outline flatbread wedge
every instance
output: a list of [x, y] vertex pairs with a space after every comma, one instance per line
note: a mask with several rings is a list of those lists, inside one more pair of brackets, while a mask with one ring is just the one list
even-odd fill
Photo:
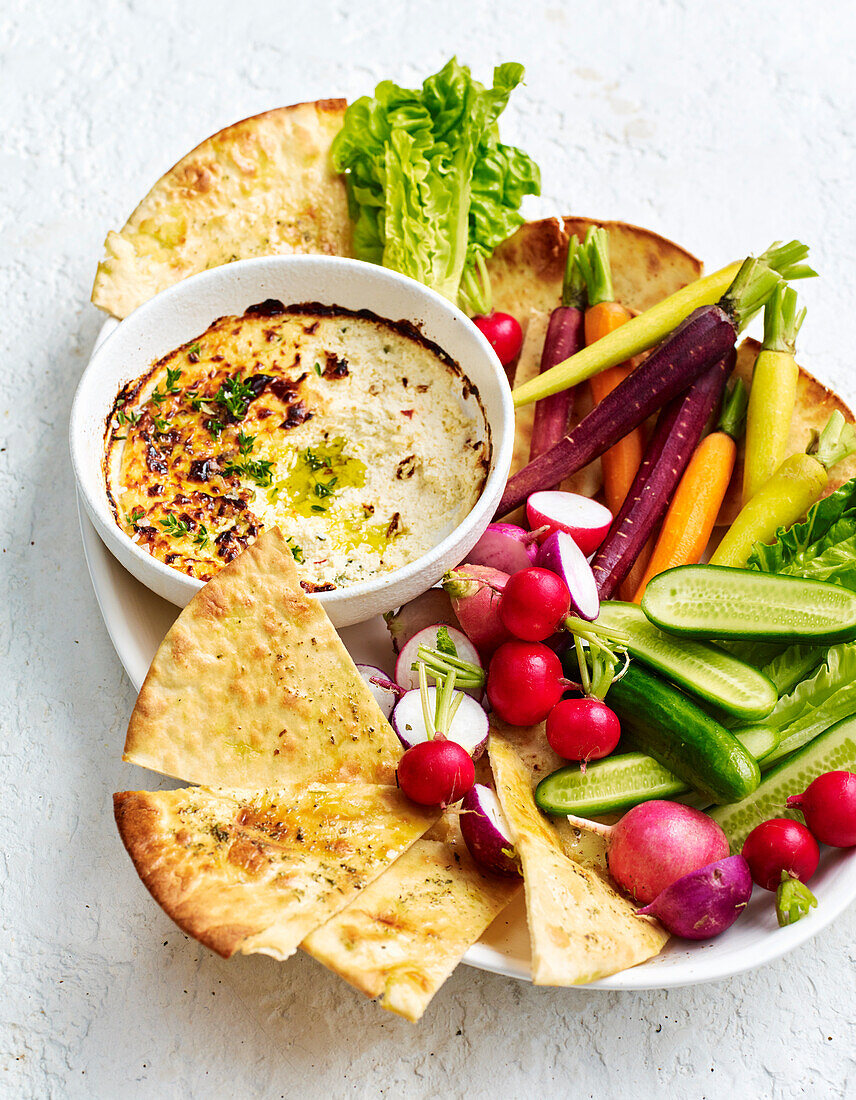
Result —
[[111, 232], [105, 241], [105, 257], [99, 264], [92, 294], [92, 303], [121, 319], [160, 291], [190, 275], [237, 259], [274, 254], [311, 253], [351, 255], [351, 229], [344, 183], [329, 165], [329, 147], [341, 124], [347, 101], [335, 98], [280, 108], [243, 120], [218, 132], [188, 153], [155, 184], [119, 233]]
[[264, 953], [283, 960], [293, 954], [301, 940], [351, 901], [431, 826], [439, 814], [413, 805], [394, 787], [361, 783], [301, 784], [260, 791], [214, 790], [195, 788], [158, 792], [132, 791], [114, 795], [115, 815], [120, 835], [144, 884], [166, 913], [187, 933], [226, 958], [235, 953]]
[[188, 782], [242, 788], [266, 788], [300, 780], [392, 782], [402, 748], [318, 601], [301, 590], [290, 550], [277, 528], [269, 529], [198, 592], [181, 613], [157, 651], [130, 719], [123, 759]]
[[634, 907], [592, 868], [568, 858], [547, 818], [541, 815], [534, 802], [529, 772], [512, 743], [493, 730], [488, 745], [498, 794], [523, 869], [527, 915], [531, 940], [533, 982], [538, 985], [568, 986], [590, 982], [638, 964], [659, 953], [668, 936], [655, 921], [634, 916]]
[[323, 926], [311, 933], [301, 945], [308, 953], [369, 997], [378, 998], [381, 1006], [413, 1022], [419, 1021], [431, 1000], [469, 948], [521, 888], [521, 880], [487, 875], [476, 866], [458, 833], [446, 842], [421, 838], [357, 898]]

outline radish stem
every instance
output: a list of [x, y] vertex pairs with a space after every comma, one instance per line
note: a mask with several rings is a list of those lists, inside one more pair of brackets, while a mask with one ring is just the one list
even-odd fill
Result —
[[430, 740], [434, 732], [430, 704], [430, 699], [428, 693], [428, 688], [427, 671], [424, 664], [420, 663], [418, 671], [420, 696], [426, 733]]
[[574, 642], [579, 668], [582, 687], [584, 695], [589, 695], [591, 688], [591, 681], [585, 652], [583, 647], [582, 640], [578, 635], [574, 635]]
[[591, 832], [608, 839], [611, 835], [614, 826], [604, 824], [593, 820], [580, 817], [573, 815], [565, 815], [569, 823], [584, 831]]

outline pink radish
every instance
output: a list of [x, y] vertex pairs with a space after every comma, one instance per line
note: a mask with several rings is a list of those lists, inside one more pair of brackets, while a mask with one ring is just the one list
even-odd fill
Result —
[[599, 602], [596, 583], [590, 566], [582, 551], [571, 536], [566, 531], [555, 531], [545, 539], [540, 548], [537, 562], [538, 566], [556, 573], [564, 582], [568, 589], [571, 601], [571, 613], [585, 620], [593, 621], [599, 613]]
[[549, 648], [541, 643], [511, 640], [499, 647], [490, 662], [487, 683], [487, 695], [491, 706], [499, 718], [512, 725], [531, 726], [543, 721], [561, 697], [567, 685], [559, 657]]
[[443, 588], [451, 598], [453, 608], [461, 628], [478, 650], [486, 657], [511, 636], [499, 617], [501, 594], [509, 578], [508, 574], [487, 566], [467, 563], [445, 574], [442, 582]]
[[600, 759], [612, 753], [618, 744], [621, 732], [619, 720], [613, 711], [599, 699], [589, 698], [560, 699], [547, 716], [545, 733], [548, 743], [558, 755], [566, 759], [586, 762], [592, 759]]
[[400, 693], [397, 689], [397, 685], [392, 684], [383, 670], [375, 666], [364, 664], [357, 664], [358, 671], [367, 684], [373, 696], [387, 719], [389, 719]]
[[[463, 696], [445, 734], [448, 739], [459, 744], [475, 759], [482, 755], [487, 743], [489, 732], [489, 723], [483, 708], [469, 696]], [[392, 712], [391, 724], [405, 749], [431, 739], [426, 729], [422, 699], [418, 690], [408, 691], [400, 698]], [[428, 690], [429, 713], [434, 714], [437, 704], [437, 689], [431, 686]]]
[[400, 608], [396, 613], [389, 612], [383, 616], [392, 640], [394, 652], [399, 653], [403, 647], [417, 632], [433, 624], [444, 624], [455, 627], [459, 627], [449, 596], [440, 588], [431, 588]]
[[503, 367], [507, 367], [519, 354], [523, 340], [522, 330], [520, 324], [515, 317], [506, 313], [494, 311], [487, 315], [479, 315], [472, 318], [473, 322], [486, 338], [496, 353]]
[[510, 876], [520, 876], [520, 870], [508, 825], [495, 792], [491, 788], [481, 784], [475, 784], [465, 796], [461, 804], [460, 829], [468, 849], [476, 863], [493, 873]]
[[[437, 623], [422, 629], [411, 637], [400, 651], [396, 664], [395, 680], [398, 685], [407, 690], [415, 689], [419, 685], [418, 672], [410, 667], [416, 663], [420, 646], [437, 649], [438, 633], [445, 624]], [[479, 654], [472, 643], [461, 630], [447, 625], [448, 637], [457, 651], [457, 657], [480, 668], [482, 664]]]
[[397, 774], [398, 785], [407, 797], [418, 804], [444, 806], [459, 800], [474, 784], [475, 772], [472, 760], [463, 748], [454, 741], [438, 738], [422, 742], [405, 751], [398, 765]]
[[840, 770], [825, 772], [815, 779], [803, 793], [787, 797], [787, 807], [797, 807], [802, 811], [807, 825], [816, 839], [821, 842], [836, 847], [856, 847], [856, 773]]
[[651, 903], [637, 911], [637, 915], [655, 916], [669, 932], [682, 938], [693, 940], [707, 939], [719, 935], [732, 925], [745, 909], [751, 896], [753, 883], [748, 864], [742, 856], [735, 855], [711, 863], [679, 878], [661, 891]]
[[579, 828], [600, 834], [608, 840], [608, 870], [618, 884], [638, 901], [646, 905], [680, 877], [729, 856], [729, 844], [723, 830], [706, 814], [682, 804], [663, 800], [650, 800], [630, 809], [615, 825], [610, 826], [568, 814], [568, 821]]
[[545, 529], [543, 539], [555, 531], [565, 531], [570, 535], [584, 555], [588, 556], [598, 548], [606, 535], [613, 518], [611, 512], [598, 502], [580, 495], [556, 490], [535, 492], [527, 499], [526, 508], [528, 520], [532, 529]]
[[495, 568], [509, 575], [534, 565], [538, 550], [538, 532], [529, 532], [514, 524], [506, 523], [495, 523], [490, 525], [468, 555], [467, 563]]
[[520, 572], [510, 577], [501, 597], [500, 608], [500, 619], [513, 636], [526, 641], [543, 641], [556, 633], [567, 618], [570, 610], [570, 595], [564, 581], [554, 573], [548, 570], [535, 567]]

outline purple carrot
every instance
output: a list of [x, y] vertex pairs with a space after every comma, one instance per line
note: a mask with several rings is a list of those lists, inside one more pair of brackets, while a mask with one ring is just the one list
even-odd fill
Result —
[[[585, 284], [575, 259], [579, 245], [577, 237], [573, 235], [569, 241], [562, 291], [562, 304], [553, 310], [549, 322], [541, 358], [539, 373], [543, 373], [577, 352], [584, 344]], [[536, 402], [529, 456], [530, 462], [556, 445], [567, 432], [574, 401], [574, 389], [571, 387]]]
[[595, 459], [688, 387], [706, 370], [723, 357], [736, 343], [736, 326], [731, 316], [718, 306], [708, 305], [695, 310], [637, 369], [623, 381], [549, 451], [541, 455], [510, 479], [495, 514], [496, 519], [521, 506], [531, 493], [554, 486]]
[[736, 361], [736, 354], [733, 347], [692, 384], [682, 396], [677, 397], [662, 411], [635, 478], [624, 503], [591, 565], [600, 599], [609, 599], [627, 575], [657, 523], [661, 520], [684, 471], [702, 435], [706, 423], [721, 400], [725, 385]]

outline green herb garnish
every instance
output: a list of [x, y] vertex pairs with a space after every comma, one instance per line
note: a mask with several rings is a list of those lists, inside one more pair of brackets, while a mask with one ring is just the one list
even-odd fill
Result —
[[199, 355], [201, 348], [200, 343], [197, 341], [190, 345], [187, 349], [187, 355]]
[[205, 548], [209, 542], [209, 534], [205, 525], [201, 525], [193, 538], [193, 543], [201, 549]]
[[190, 534], [190, 527], [188, 521], [181, 521], [175, 515], [170, 515], [159, 522], [166, 532], [174, 538], [185, 537]]
[[241, 420], [245, 417], [249, 404], [255, 397], [255, 392], [251, 386], [238, 377], [228, 379], [222, 384], [215, 397], [216, 402], [223, 406], [235, 420]]
[[172, 394], [176, 394], [179, 392], [179, 388], [177, 384], [178, 380], [181, 376], [182, 372], [180, 368], [172, 369], [167, 367], [166, 388], [167, 393]]
[[257, 437], [244, 433], [242, 429], [237, 433], [237, 441], [240, 453], [242, 457], [247, 457], [251, 452]]
[[169, 427], [168, 421], [158, 415], [153, 413], [152, 418], [153, 423], [157, 432], [161, 434], [165, 434], [170, 430]]
[[145, 514], [143, 510], [135, 508], [128, 517], [128, 522], [132, 525], [136, 527]]
[[120, 426], [124, 426], [128, 424], [134, 425], [139, 421], [141, 414], [140, 410], [136, 412], [132, 410], [129, 413], [124, 410], [117, 410], [116, 417], [117, 422]]
[[223, 470], [224, 476], [243, 476], [255, 482], [259, 487], [264, 488], [271, 487], [272, 481], [273, 462], [268, 460], [259, 460], [245, 459], [241, 461], [233, 461], [226, 464]]
[[320, 363], [316, 362], [314, 366], [315, 373], [319, 376], [323, 375], [322, 374], [322, 369]]

